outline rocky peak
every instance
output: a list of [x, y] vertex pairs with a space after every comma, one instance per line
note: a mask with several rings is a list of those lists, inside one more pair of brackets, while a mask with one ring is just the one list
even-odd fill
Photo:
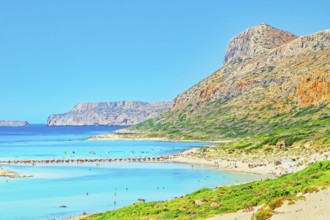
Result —
[[94, 111], [100, 111], [104, 110], [106, 111], [112, 108], [129, 109], [145, 107], [150, 105], [149, 103], [140, 101], [119, 101], [115, 102], [87, 102], [79, 103], [74, 106], [71, 111], [74, 112]]
[[236, 36], [231, 39], [227, 47], [224, 62], [226, 64], [232, 61], [240, 62], [243, 60], [245, 60], [267, 52], [272, 49], [295, 39], [298, 37], [291, 33], [277, 29], [269, 25], [265, 24], [261, 24], [261, 25], [250, 28]]

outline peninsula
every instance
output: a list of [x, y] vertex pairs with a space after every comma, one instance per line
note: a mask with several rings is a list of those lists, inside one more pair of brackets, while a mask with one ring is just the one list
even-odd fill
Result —
[[68, 113], [60, 114], [53, 114], [48, 117], [47, 126], [94, 126], [98, 125], [107, 126], [115, 125], [122, 126], [134, 125], [148, 119], [155, 117], [164, 112], [170, 109], [174, 102], [158, 102], [151, 104], [146, 102], [136, 101], [120, 101], [116, 102], [97, 102], [79, 103], [72, 108]]

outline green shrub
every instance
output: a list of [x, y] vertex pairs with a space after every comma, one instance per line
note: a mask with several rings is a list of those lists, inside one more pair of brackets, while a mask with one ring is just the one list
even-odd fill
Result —
[[269, 208], [273, 210], [282, 206], [283, 202], [283, 198], [276, 198], [274, 199], [268, 204]]
[[[239, 210], [244, 209], [247, 205], [251, 205], [255, 206], [263, 204], [268, 204], [252, 217], [256, 220], [265, 220], [270, 218], [273, 214], [273, 210], [281, 206], [284, 200], [291, 201], [295, 199], [298, 192], [308, 193], [318, 191], [319, 188], [326, 188], [330, 186], [330, 161], [323, 161], [311, 165], [303, 170], [293, 174], [284, 175], [276, 179], [270, 179], [262, 181], [257, 181], [240, 185], [225, 187], [218, 187], [215, 189], [204, 188], [180, 198], [162, 202], [150, 202], [128, 206], [109, 212], [92, 215], [86, 218], [91, 220], [104, 219], [121, 219], [125, 220], [142, 219], [204, 219], [212, 215], [220, 214], [228, 212], [235, 212]], [[210, 207], [212, 201], [222, 205], [216, 209]], [[194, 202], [196, 200], [204, 201], [204, 205], [196, 206]]]
[[256, 220], [267, 220], [271, 218], [273, 214], [272, 210], [269, 208], [265, 208], [267, 209], [262, 209], [251, 217], [253, 218], [251, 219]]

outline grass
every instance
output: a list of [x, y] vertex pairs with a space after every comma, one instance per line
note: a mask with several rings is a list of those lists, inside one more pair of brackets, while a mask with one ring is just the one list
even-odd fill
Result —
[[239, 116], [234, 114], [237, 109], [233, 107], [218, 108], [226, 103], [217, 101], [212, 102], [188, 114], [194, 106], [189, 106], [185, 109], [180, 111], [179, 117], [186, 120], [177, 120], [176, 112], [172, 112], [170, 116], [162, 115], [167, 118], [160, 123], [156, 123], [155, 119], [151, 119], [144, 123], [134, 126], [133, 129], [147, 131], [144, 137], [164, 137], [169, 139], [184, 140], [201, 140], [205, 141], [230, 139], [234, 143], [226, 145], [230, 148], [244, 149], [249, 150], [261, 148], [264, 146], [277, 146], [281, 144], [286, 147], [302, 144], [317, 143], [318, 148], [328, 149], [330, 145], [330, 103], [325, 103], [318, 106], [311, 105], [307, 107], [300, 108], [287, 100], [285, 101], [293, 106], [285, 112], [279, 112], [270, 105], [253, 109], [247, 113]]
[[[167, 201], [161, 202], [151, 202], [135, 204], [121, 208], [117, 210], [103, 213], [95, 214], [85, 218], [89, 220], [114, 219], [203, 219], [214, 215], [233, 212], [246, 208], [248, 206], [256, 206], [265, 204], [262, 210], [257, 213], [253, 218], [258, 220], [261, 219], [266, 219], [271, 216], [274, 209], [281, 206], [284, 200], [292, 201], [299, 192], [304, 193], [316, 192], [320, 187], [325, 188], [330, 186], [330, 161], [318, 162], [297, 173], [285, 175], [275, 179], [261, 181], [257, 181], [240, 185], [225, 187], [220, 187], [216, 189], [212, 189], [204, 188], [182, 197]], [[202, 201], [202, 205], [195, 205], [196, 200]]]

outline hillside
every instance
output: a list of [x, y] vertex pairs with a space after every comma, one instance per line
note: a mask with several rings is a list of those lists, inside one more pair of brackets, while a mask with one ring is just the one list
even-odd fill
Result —
[[136, 124], [150, 118], [155, 117], [161, 113], [169, 109], [173, 104], [172, 102], [159, 102], [152, 104], [144, 102], [134, 101], [121, 101], [117, 102], [106, 102], [84, 103], [80, 103], [74, 106], [70, 112], [62, 114], [53, 114], [48, 117], [47, 126], [73, 126], [96, 125], [123, 125], [123, 126]]
[[330, 30], [322, 31], [308, 36], [298, 37], [292, 34], [274, 28], [264, 24], [251, 28], [233, 38], [229, 43], [224, 63], [220, 69], [175, 98], [173, 109], [153, 119], [148, 120], [131, 128], [132, 132], [138, 131], [140, 137], [142, 132], [144, 137], [166, 137], [170, 139], [188, 139], [211, 140], [231, 139], [240, 140], [248, 145], [273, 144], [283, 141], [290, 145], [301, 140], [316, 140], [322, 145], [330, 146], [330, 108], [329, 104], [330, 96]]

